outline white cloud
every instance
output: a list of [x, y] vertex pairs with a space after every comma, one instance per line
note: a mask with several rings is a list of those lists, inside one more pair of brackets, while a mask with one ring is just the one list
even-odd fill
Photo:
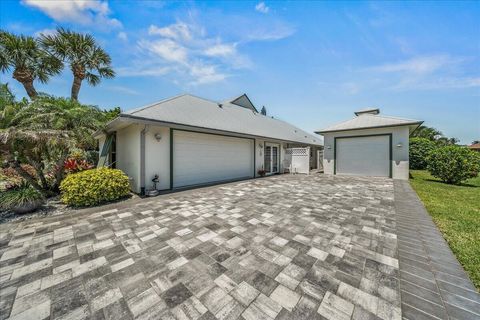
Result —
[[214, 57], [217, 56], [229, 56], [235, 54], [236, 54], [236, 45], [234, 44], [216, 44], [210, 47], [209, 47], [204, 51], [205, 55]]
[[52, 35], [56, 33], [56, 30], [54, 29], [47, 29], [49, 28], [41, 30], [40, 30], [34, 33], [35, 38], [36, 37], [40, 37], [39, 36], [43, 35], [47, 36]]
[[138, 45], [143, 49], [152, 53], [167, 61], [173, 62], [177, 62], [183, 64], [187, 64], [188, 54], [187, 49], [178, 43], [170, 39], [162, 39], [158, 40], [151, 41], [145, 40], [141, 40]]
[[198, 25], [181, 21], [165, 26], [150, 25], [148, 29], [148, 36], [137, 41], [137, 57], [135, 61], [136, 67], [129, 66], [119, 69], [119, 76], [157, 76], [172, 75], [175, 83], [198, 85], [207, 84], [222, 81], [231, 76], [232, 70], [246, 67], [252, 64], [250, 60], [237, 51], [237, 43], [225, 43], [218, 37], [212, 37], [208, 35], [203, 27]]
[[471, 69], [466, 63], [470, 60], [463, 57], [454, 57], [444, 54], [437, 54], [439, 55], [417, 56], [404, 60], [392, 63], [388, 63], [366, 69], [367, 72], [372, 72], [382, 80], [385, 88], [396, 91], [417, 90], [427, 90], [450, 89], [471, 88], [480, 87], [480, 77], [468, 75], [464, 72]]
[[137, 95], [141, 94], [139, 92], [127, 87], [121, 86], [109, 86], [105, 89], [112, 91], [129, 95]]
[[268, 13], [270, 8], [267, 6], [266, 6], [265, 2], [261, 2], [259, 3], [255, 6], [255, 10], [262, 13], [266, 14]]
[[379, 66], [374, 67], [373, 70], [384, 72], [402, 72], [420, 74], [428, 74], [436, 71], [446, 66], [451, 65], [457, 64], [463, 61], [463, 59], [453, 58], [447, 55], [434, 55], [432, 56], [424, 56], [416, 57], [406, 60], [393, 63], [384, 64]]
[[119, 20], [110, 17], [110, 10], [107, 1], [97, 0], [70, 0], [66, 1], [48, 0], [21, 0], [24, 5], [38, 9], [56, 21], [63, 22], [76, 23], [82, 25], [93, 25], [102, 28], [114, 28], [123, 26]]
[[172, 39], [177, 40], [182, 40], [187, 41], [192, 39], [192, 33], [189, 26], [186, 23], [180, 22], [168, 26], [160, 28], [154, 25], [150, 26], [148, 31], [150, 35], [158, 35], [163, 37]]
[[128, 41], [128, 37], [127, 33], [122, 31], [123, 32], [119, 32], [117, 35], [117, 38], [123, 41]]

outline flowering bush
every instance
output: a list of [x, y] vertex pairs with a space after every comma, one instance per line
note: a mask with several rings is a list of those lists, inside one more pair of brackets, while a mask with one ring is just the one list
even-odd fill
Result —
[[62, 194], [61, 198], [64, 203], [73, 206], [91, 206], [110, 201], [116, 200], [126, 196], [130, 193], [130, 186], [128, 176], [120, 170], [103, 167], [104, 168], [92, 169], [69, 174], [61, 183], [60, 188]]

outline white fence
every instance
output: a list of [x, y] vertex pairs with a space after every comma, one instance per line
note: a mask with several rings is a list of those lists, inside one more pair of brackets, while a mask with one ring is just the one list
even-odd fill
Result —
[[296, 174], [296, 173], [309, 174], [310, 168], [310, 147], [306, 147], [304, 148], [290, 148], [286, 149], [285, 155], [285, 159], [284, 168], [288, 168], [290, 172]]

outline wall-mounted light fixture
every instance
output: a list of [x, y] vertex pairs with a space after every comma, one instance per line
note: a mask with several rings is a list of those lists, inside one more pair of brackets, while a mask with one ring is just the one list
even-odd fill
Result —
[[258, 143], [260, 144], [258, 145], [260, 149], [263, 149], [263, 144], [262, 143]]
[[329, 145], [327, 145], [327, 149], [331, 149], [331, 146]]
[[155, 132], [154, 137], [157, 141], [160, 141], [162, 137], [160, 133], [156, 133]]
[[399, 143], [395, 146], [398, 148], [402, 148], [403, 146], [403, 144], [401, 143]]

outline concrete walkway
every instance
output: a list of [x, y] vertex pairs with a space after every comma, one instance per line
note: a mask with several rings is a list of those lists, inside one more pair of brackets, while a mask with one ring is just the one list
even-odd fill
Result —
[[397, 227], [398, 252], [400, 268], [400, 282], [402, 305], [402, 314], [404, 319], [480, 319], [480, 296], [457, 260], [416, 194], [407, 181], [394, 181], [395, 204]]

